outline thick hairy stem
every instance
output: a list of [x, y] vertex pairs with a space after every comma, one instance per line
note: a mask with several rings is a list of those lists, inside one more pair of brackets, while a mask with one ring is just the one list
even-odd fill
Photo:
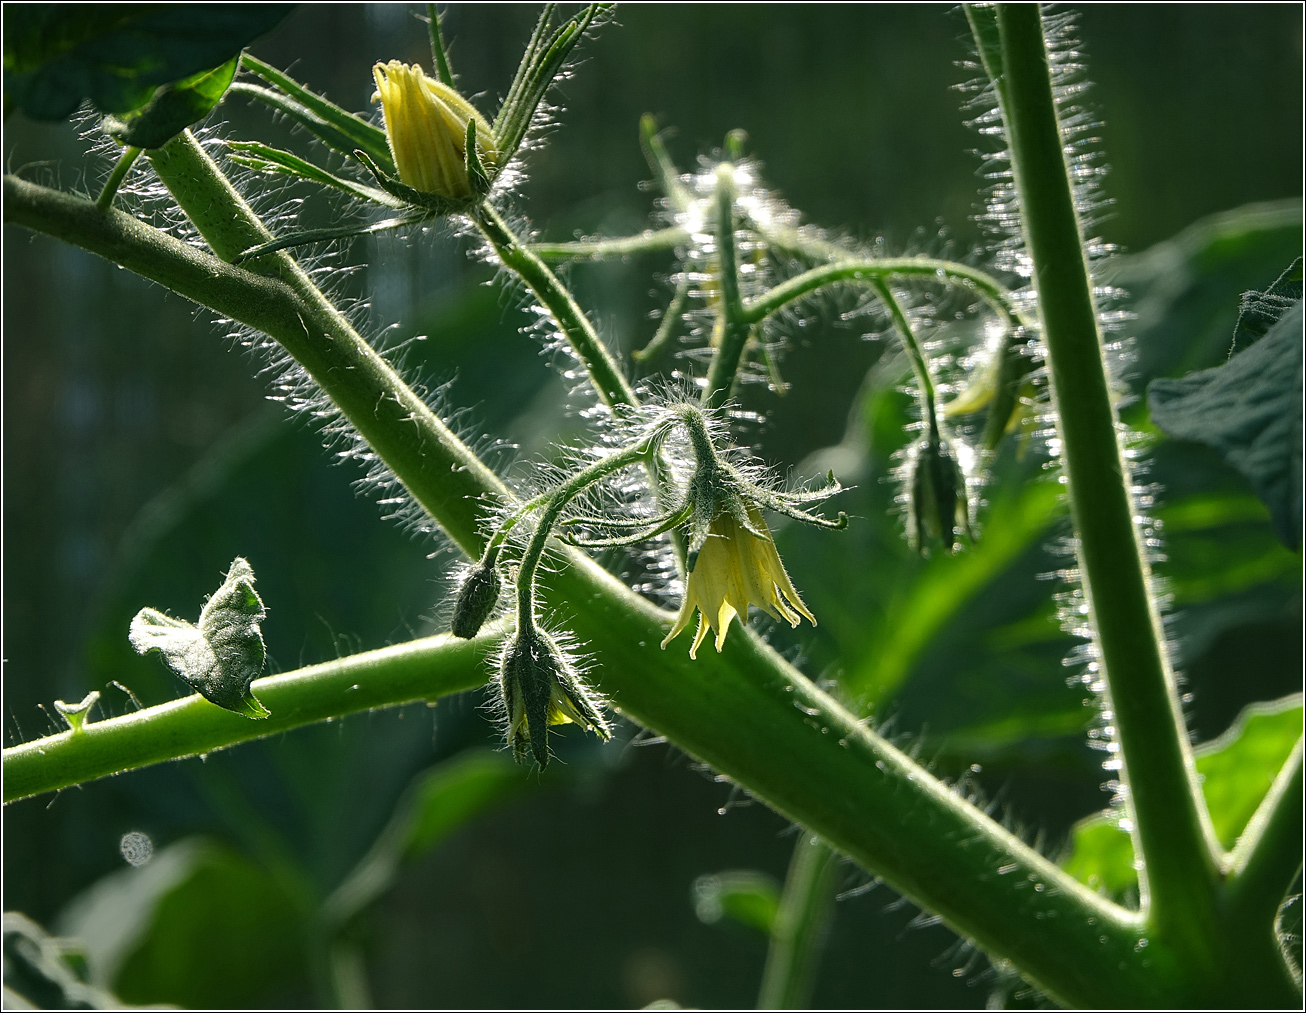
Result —
[[484, 664], [502, 637], [502, 626], [489, 629], [473, 641], [441, 635], [361, 654], [254, 681], [253, 688], [271, 712], [271, 717], [255, 722], [194, 695], [106, 720], [85, 724], [80, 731], [68, 731], [4, 750], [4, 803], [168, 760], [202, 754], [343, 715], [418, 701], [432, 701], [485, 683]]
[[804, 833], [796, 844], [773, 929], [757, 1005], [758, 1009], [808, 1009], [817, 967], [833, 911], [835, 884], [839, 866], [838, 856], [819, 838]]
[[1061, 128], [1057, 116], [1039, 6], [1001, 3], [997, 12], [1004, 77], [1004, 111], [1025, 236], [1034, 266], [1034, 278], [1081, 567], [1121, 747], [1138, 851], [1145, 865], [1147, 921], [1157, 934], [1189, 949], [1194, 960], [1208, 956], [1214, 937], [1214, 896], [1218, 877], [1212, 833], [1201, 795], [1136, 524], [1129, 472], [1123, 458]]
[[[502, 501], [512, 501], [511, 493], [404, 382], [317, 288], [288, 253], [278, 252], [248, 262], [248, 270], [223, 267], [237, 277], [270, 276], [294, 291], [294, 303], [273, 299], [269, 307], [281, 311], [279, 320], [250, 319], [249, 309], [237, 303], [212, 308], [271, 335], [323, 388], [352, 425], [400, 479], [417, 501], [435, 518], [448, 512], [448, 505], [478, 498], [489, 487]], [[258, 218], [187, 131], [164, 148], [149, 155], [156, 171], [219, 258], [230, 260], [249, 247], [273, 238]], [[479, 519], [474, 515], [445, 529], [469, 556], [478, 557], [481, 547]]]
[[500, 216], [486, 203], [477, 211], [475, 220], [505, 266], [519, 276], [548, 310], [575, 354], [588, 373], [595, 391], [609, 407], [638, 405], [638, 400], [616, 359], [602, 341], [570, 293], [537, 255], [520, 242]]

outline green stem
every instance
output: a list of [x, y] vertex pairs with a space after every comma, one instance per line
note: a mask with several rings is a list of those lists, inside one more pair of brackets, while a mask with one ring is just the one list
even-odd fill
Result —
[[728, 399], [734, 386], [751, 329], [740, 290], [738, 256], [736, 244], [734, 206], [736, 193], [733, 174], [734, 166], [727, 162], [717, 166], [716, 251], [719, 272], [720, 300], [718, 323], [720, 332], [719, 343], [710, 365], [706, 383], [702, 392], [702, 404], [708, 408], [720, 408]]
[[[247, 269], [230, 269], [238, 276], [268, 275], [294, 292], [292, 308], [280, 299], [281, 319], [252, 318], [251, 308], [238, 303], [219, 310], [274, 337], [330, 395], [345, 417], [383, 459], [419, 503], [434, 517], [449, 513], [448, 504], [478, 498], [486, 488], [493, 488], [501, 501], [512, 502], [511, 493], [447, 427], [322, 294], [288, 253], [278, 252], [250, 262]], [[219, 258], [229, 261], [252, 246], [273, 239], [259, 219], [188, 132], [149, 156], [157, 173]], [[473, 558], [479, 556], [483, 540], [475, 517], [446, 528], [451, 537]], [[162, 264], [154, 257], [146, 258], [151, 267]]]
[[118, 160], [115, 164], [96, 202], [96, 206], [103, 211], [112, 206], [115, 195], [133, 164], [142, 152], [141, 148], [130, 146], [126, 146]]
[[1019, 315], [1006, 288], [986, 273], [963, 264], [923, 257], [909, 257], [862, 260], [845, 260], [816, 267], [773, 288], [746, 305], [743, 316], [750, 323], [759, 323], [788, 304], [832, 284], [854, 281], [861, 282], [911, 277], [964, 285], [973, 289], [1013, 328], [1019, 323]]
[[758, 1009], [808, 1009], [816, 971], [831, 919], [839, 858], [820, 838], [804, 833], [796, 844], [773, 929], [757, 1005]]
[[647, 231], [636, 236], [561, 243], [538, 243], [526, 244], [529, 250], [546, 263], [583, 260], [598, 261], [623, 258], [638, 254], [674, 249], [687, 241], [689, 235], [685, 230], [675, 227]]
[[86, 725], [78, 732], [68, 731], [3, 750], [4, 803], [161, 762], [203, 754], [343, 715], [418, 701], [430, 701], [484, 684], [486, 662], [504, 634], [500, 625], [469, 641], [444, 634], [256, 680], [251, 687], [272, 713], [268, 719], [255, 721], [218, 707], [196, 695]]
[[693, 204], [693, 197], [681, 179], [678, 170], [672, 161], [658, 134], [655, 117], [646, 113], [641, 118], [640, 126], [641, 144], [649, 166], [657, 176], [670, 209], [676, 213], [683, 213], [689, 210]]
[[871, 284], [888, 311], [898, 333], [904, 349], [911, 363], [916, 379], [922, 403], [922, 419], [927, 425], [929, 438], [937, 444], [939, 437], [935, 388], [926, 359], [915, 337], [905, 312], [885, 281], [881, 278], [871, 279]]
[[651, 440], [647, 439], [636, 444], [614, 452], [578, 472], [551, 493], [547, 505], [540, 517], [520, 561], [517, 580], [519, 629], [523, 629], [533, 621], [535, 614], [535, 575], [548, 540], [563, 510], [576, 496], [601, 479], [631, 465], [649, 462]]
[[427, 7], [430, 42], [435, 72], [442, 83], [451, 88], [455, 87], [453, 77], [442, 38], [437, 7], [436, 3], [427, 3]]
[[548, 310], [579, 360], [589, 374], [594, 388], [604, 403], [610, 407], [638, 405], [638, 399], [616, 360], [594, 330], [588, 319], [569, 292], [536, 254], [520, 242], [496, 211], [487, 204], [482, 204], [475, 215], [475, 221], [506, 267], [519, 276]]
[[1135, 845], [1145, 865], [1147, 919], [1157, 935], [1189, 950], [1194, 961], [1208, 957], [1214, 933], [1214, 892], [1217, 879], [1213, 836], [1200, 791], [1137, 528], [1129, 472], [1122, 455], [1070, 176], [1053, 94], [1039, 6], [1001, 3], [998, 10], [1011, 157], [1035, 284], [1082, 572], [1109, 693], [1135, 825]]
[[639, 363], [647, 362], [661, 352], [673, 339], [689, 298], [690, 286], [688, 279], [683, 277], [678, 282], [670, 304], [664, 313], [653, 338], [642, 348], [632, 353], [632, 358]]

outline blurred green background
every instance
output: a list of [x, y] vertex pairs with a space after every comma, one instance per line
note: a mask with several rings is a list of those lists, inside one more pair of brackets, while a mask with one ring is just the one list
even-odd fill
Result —
[[[11, 806], [5, 812], [5, 904], [56, 930], [97, 934], [91, 964], [125, 999], [214, 1006], [319, 1004], [330, 991], [385, 1006], [630, 1006], [666, 998], [694, 1007], [753, 1003], [766, 943], [751, 927], [696, 917], [693, 888], [700, 875], [747, 867], [783, 880], [795, 831], [675, 750], [626, 728], [608, 747], [571, 733], [557, 738], [562, 759], [542, 776], [504, 766], [478, 694], [425, 707], [368, 715]], [[192, 617], [234, 555], [250, 558], [270, 613], [265, 629], [273, 671], [438, 630], [451, 554], [392, 523], [306, 424], [267, 402], [263, 364], [180, 299], [74, 249], [6, 227], [4, 292], [4, 712], [6, 744], [53, 730], [51, 702], [102, 690], [104, 714], [132, 708], [118, 681], [146, 705], [181, 695], [180, 682], [126, 645], [127, 620], [144, 604]], [[986, 514], [989, 531], [1013, 534], [1007, 547], [922, 564], [903, 546], [886, 476], [907, 409], [892, 382], [858, 396], [882, 349], [826, 306], [794, 331], [782, 367], [795, 389], [782, 400], [752, 388], [748, 406], [771, 414], [756, 436], [763, 456], [783, 469], [836, 466], [860, 485], [841, 505], [856, 517], [847, 534], [778, 529], [784, 560], [822, 626], [773, 633], [811, 675], [878, 698], [876, 715], [947, 777], [964, 776], [1023, 832], [1057, 854], [1073, 822], [1107, 805], [1101, 755], [1086, 746], [1087, 692], [1061, 664], [1075, 644], [1056, 627], [1055, 583], [1034, 578], [1067, 565], [1055, 544], [1068, 530], [1025, 484], [1040, 462], [1004, 453]], [[557, 89], [557, 125], [531, 163], [518, 208], [546, 238], [638, 231], [653, 199], [636, 136], [639, 114], [654, 112], [684, 170], [741, 126], [771, 185], [811, 222], [890, 248], [967, 255], [978, 242], [978, 138], [961, 107], [970, 44], [963, 16], [949, 6], [646, 6], [627, 7], [582, 50], [574, 77]], [[1137, 355], [1130, 386], [1222, 362], [1241, 290], [1267, 286], [1301, 249], [1301, 8], [1295, 5], [1095, 5], [1079, 18], [1112, 204], [1096, 230], [1127, 252], [1112, 269], [1132, 295]], [[1300, 558], [1279, 547], [1246, 484], [1202, 447], [1159, 442], [1150, 474], [1172, 536], [1162, 570], [1175, 600], [1171, 631], [1188, 685], [1190, 727], [1198, 742], [1220, 734], [1243, 705], [1300, 688]], [[457, 239], [436, 232], [359, 241], [345, 259], [369, 266], [339, 282], [344, 295], [368, 299], [367, 329], [392, 341], [430, 334], [405, 352], [409, 371], [441, 396], [470, 438], [500, 440], [505, 468], [584, 432], [562, 380], [520, 329], [528, 318]], [[955, 938], [849, 867], [813, 1002], [824, 1007], [973, 1006], [1036, 1001], [977, 962]], [[375, 60], [430, 61], [416, 5], [303, 5], [251, 51], [351, 109], [369, 109]], [[490, 111], [508, 84], [537, 11], [527, 6], [451, 6], [445, 24], [460, 85]], [[627, 351], [646, 342], [669, 292], [670, 257], [572, 270], [577, 296], [611, 340]], [[106, 171], [69, 124], [40, 126], [13, 114], [5, 121], [5, 165], [29, 178], [94, 192]], [[390, 825], [395, 878], [324, 941], [319, 908]], [[285, 126], [234, 98], [218, 109], [223, 134], [295, 144]], [[453, 761], [431, 782], [428, 833], [391, 819], [407, 786], [424, 771]], [[118, 847], [128, 831], [151, 837], [156, 859], [129, 870]], [[306, 221], [326, 224], [336, 208], [305, 190], [275, 200], [303, 197]], [[1258, 201], [1265, 206], [1188, 229], [1196, 222]], [[1128, 417], [1147, 428], [1141, 401]]]

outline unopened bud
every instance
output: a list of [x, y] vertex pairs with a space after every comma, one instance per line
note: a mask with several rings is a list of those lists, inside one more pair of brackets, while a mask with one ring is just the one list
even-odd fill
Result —
[[923, 554], [927, 540], [941, 542], [948, 551], [953, 551], [961, 534], [970, 535], [969, 505], [964, 474], [948, 442], [935, 437], [925, 439], [916, 447], [907, 477], [909, 494], [908, 537], [915, 549]]
[[480, 161], [489, 166], [497, 166], [498, 154], [491, 126], [478, 111], [454, 89], [437, 80], [427, 78], [420, 66], [391, 61], [386, 64], [376, 64], [373, 69], [377, 90], [374, 98], [381, 101], [386, 135], [400, 181], [413, 189], [451, 199], [465, 199], [474, 196], [474, 188], [468, 175], [466, 151], [469, 121], [476, 122], [473, 133]]
[[464, 639], [474, 638], [493, 612], [498, 602], [502, 587], [502, 580], [496, 568], [492, 565], [478, 564], [467, 576], [459, 590], [455, 602], [451, 631], [454, 636]]
[[500, 666], [500, 685], [508, 715], [508, 735], [516, 760], [522, 764], [532, 754], [542, 770], [550, 759], [547, 741], [548, 725], [574, 722], [594, 732], [605, 741], [612, 735], [598, 702], [576, 673], [567, 658], [551, 637], [532, 623], [519, 631], [507, 647]]

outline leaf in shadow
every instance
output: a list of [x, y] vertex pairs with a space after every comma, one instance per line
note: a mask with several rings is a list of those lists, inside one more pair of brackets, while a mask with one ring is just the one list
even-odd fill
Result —
[[480, 813], [526, 790], [532, 784], [519, 767], [504, 754], [475, 752], [459, 756], [419, 774], [397, 806], [391, 820], [374, 841], [373, 846], [323, 904], [322, 915], [325, 925], [338, 930], [391, 887], [402, 864], [419, 857]]
[[240, 58], [234, 57], [218, 67], [201, 72], [160, 88], [143, 107], [118, 118], [109, 118], [105, 125], [107, 131], [124, 145], [147, 149], [160, 148], [187, 127], [204, 118], [220, 102], [234, 77]]
[[169, 669], [213, 704], [254, 719], [269, 717], [269, 713], [251, 693], [249, 684], [261, 673], [265, 662], [265, 649], [260, 626], [267, 613], [254, 587], [254, 574], [246, 559], [236, 557], [220, 587], [202, 608], [198, 627], [150, 608], [142, 609], [132, 621], [128, 639], [139, 655], [158, 649]]
[[306, 983], [305, 950], [306, 912], [264, 869], [236, 851], [212, 841], [192, 838], [168, 846], [139, 868], [122, 869], [100, 879], [70, 902], [58, 919], [58, 930], [82, 942], [93, 986], [112, 990], [128, 1003], [177, 1003], [185, 1008], [241, 1008], [260, 1004], [260, 998], [302, 988]]
[[1302, 378], [1303, 304], [1299, 299], [1265, 332], [1265, 336], [1234, 356], [1223, 366], [1195, 373], [1178, 380], [1156, 380], [1149, 388], [1149, 403], [1154, 423], [1171, 437], [1207, 444], [1247, 478], [1256, 492], [1269, 507], [1276, 533], [1291, 548], [1300, 548], [1302, 511]]
[[104, 113], [125, 114], [147, 104], [157, 88], [216, 68], [237, 56], [246, 45], [275, 26], [290, 12], [291, 4], [261, 4], [127, 5], [35, 4], [8, 6], [4, 12], [4, 88], [7, 100], [36, 120], [66, 119], [87, 98]]

